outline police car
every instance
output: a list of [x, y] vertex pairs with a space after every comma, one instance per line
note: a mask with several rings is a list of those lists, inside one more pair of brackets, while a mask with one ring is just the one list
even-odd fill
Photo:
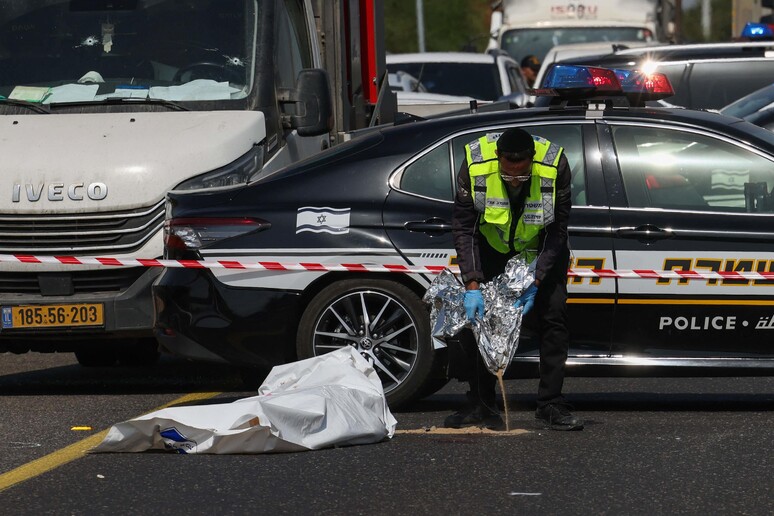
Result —
[[[572, 171], [572, 210], [569, 229], [572, 252], [568, 308], [572, 341], [568, 363], [570, 376], [582, 366], [604, 366], [603, 371], [627, 374], [647, 368], [716, 373], [721, 368], [741, 368], [754, 373], [774, 370], [774, 278], [774, 208], [774, 134], [757, 126], [716, 113], [680, 109], [641, 107], [643, 102], [672, 94], [665, 76], [578, 67], [555, 67], [546, 82], [555, 101], [552, 106], [446, 117], [377, 129], [248, 185], [219, 191], [169, 193], [165, 241], [167, 258], [228, 262], [230, 268], [166, 268], [155, 287], [156, 333], [163, 348], [184, 357], [260, 367], [318, 355], [346, 345], [354, 346], [374, 363], [393, 407], [432, 392], [454, 375], [456, 360], [449, 349], [432, 348], [428, 311], [421, 299], [434, 274], [372, 271], [374, 266], [446, 267], [455, 265], [451, 220], [456, 172], [464, 159], [464, 144], [515, 125], [563, 146]], [[538, 342], [525, 335], [514, 358], [514, 370], [538, 364]], [[263, 269], [239, 268], [258, 262], [276, 265]], [[615, 276], [616, 271], [638, 271], [629, 276]], [[282, 270], [286, 264], [301, 265], [300, 269]]]

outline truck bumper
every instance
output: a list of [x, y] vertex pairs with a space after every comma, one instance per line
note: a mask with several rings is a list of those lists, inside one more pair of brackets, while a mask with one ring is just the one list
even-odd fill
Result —
[[163, 269], [151, 267], [146, 269], [130, 287], [120, 292], [97, 292], [64, 296], [48, 296], [17, 294], [0, 294], [0, 306], [5, 307], [24, 305], [43, 305], [89, 303], [102, 303], [104, 307], [104, 327], [43, 328], [27, 329], [6, 328], [0, 330], [0, 352], [53, 351], [72, 351], [85, 340], [126, 339], [147, 338], [153, 336], [153, 321], [154, 317], [151, 288]]

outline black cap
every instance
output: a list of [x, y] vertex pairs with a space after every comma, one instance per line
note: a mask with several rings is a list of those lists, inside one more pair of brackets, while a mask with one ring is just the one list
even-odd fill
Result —
[[497, 148], [500, 154], [506, 154], [510, 155], [512, 161], [517, 161], [521, 159], [531, 158], [534, 154], [534, 141], [530, 133], [518, 128], [509, 128], [503, 132], [497, 141]]
[[521, 64], [521, 68], [529, 68], [536, 72], [540, 70], [541, 65], [540, 61], [536, 56], [532, 55], [527, 55], [522, 59]]

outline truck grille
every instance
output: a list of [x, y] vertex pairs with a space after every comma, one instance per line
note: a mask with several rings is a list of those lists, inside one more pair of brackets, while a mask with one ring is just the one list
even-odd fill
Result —
[[51, 215], [41, 216], [0, 214], [0, 252], [14, 254], [28, 253], [33, 254], [50, 254], [55, 253], [103, 255], [122, 254], [136, 250], [160, 230], [164, 221], [164, 200], [152, 206], [128, 211], [71, 215]]
[[45, 273], [0, 272], [0, 292], [5, 294], [50, 295], [56, 294], [63, 295], [108, 292], [122, 292], [128, 288], [147, 270], [142, 267], [116, 267], [104, 269], [77, 271], [56, 274], [58, 278], [67, 282], [68, 292], [47, 292], [45, 284], [41, 282], [41, 278]]

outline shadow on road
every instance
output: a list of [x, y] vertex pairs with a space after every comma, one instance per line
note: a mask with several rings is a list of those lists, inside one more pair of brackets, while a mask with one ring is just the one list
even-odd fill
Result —
[[242, 390], [244, 385], [240, 369], [219, 364], [186, 362], [169, 357], [162, 357], [156, 365], [145, 367], [100, 367], [86, 368], [77, 364], [58, 366], [22, 372], [0, 375], [0, 395], [51, 395], [143, 393], [168, 393]]

